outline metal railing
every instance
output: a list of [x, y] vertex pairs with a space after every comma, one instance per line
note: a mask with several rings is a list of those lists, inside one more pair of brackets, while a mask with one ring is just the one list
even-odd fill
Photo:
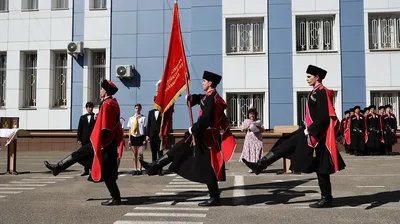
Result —
[[92, 52], [92, 61], [90, 81], [91, 83], [90, 88], [91, 86], [91, 101], [95, 104], [93, 105], [97, 106], [100, 104], [101, 100], [100, 96], [101, 82], [105, 79], [106, 69], [106, 55], [105, 51], [96, 51]]
[[263, 120], [264, 116], [264, 93], [227, 93], [227, 99], [228, 107], [227, 112], [229, 123], [232, 128], [240, 128], [244, 120], [247, 119], [247, 113], [249, 109], [253, 107], [257, 110], [259, 119]]
[[24, 103], [24, 107], [35, 107], [36, 105], [37, 77], [37, 54], [35, 53], [26, 53], [25, 56], [25, 71], [24, 78], [25, 76], [24, 83], [24, 94], [25, 98]]
[[22, 0], [22, 9], [25, 10], [29, 11], [30, 10], [37, 10], [38, 8], [38, 0]]
[[67, 73], [68, 61], [67, 54], [65, 53], [55, 53], [54, 64], [55, 62], [54, 69], [54, 106], [57, 107], [66, 107], [67, 105]]
[[[302, 125], [305, 118], [306, 110], [306, 105], [308, 97], [308, 94], [311, 92], [297, 92], [297, 125]], [[333, 103], [335, 108], [339, 105], [335, 105], [337, 104], [337, 93], [335, 90], [334, 95]], [[336, 115], [340, 116], [339, 114]]]
[[400, 114], [400, 92], [381, 92], [375, 91], [377, 92], [371, 92], [371, 102], [377, 107], [387, 105], [389, 104], [392, 105], [392, 112], [396, 117], [397, 121], [397, 125], [400, 126], [400, 122], [399, 118]]
[[8, 11], [8, 0], [0, 0], [0, 11]]
[[90, 8], [93, 9], [106, 9], [107, 5], [107, 0], [91, 0]]
[[334, 50], [334, 32], [335, 16], [328, 16], [330, 17], [312, 18], [296, 18], [296, 51], [327, 51]]
[[234, 20], [227, 19], [226, 45], [227, 43], [226, 50], [227, 53], [250, 53], [263, 52], [264, 32], [264, 22], [262, 18], [254, 18], [256, 19]]
[[7, 56], [4, 52], [4, 54], [0, 54], [0, 107], [4, 107], [5, 106], [6, 96], [6, 82], [7, 64]]
[[69, 0], [52, 0], [52, 9], [68, 9], [69, 7]]
[[376, 50], [381, 49], [400, 49], [400, 16], [383, 16], [381, 17], [371, 17], [369, 23], [369, 32], [370, 42], [369, 40], [370, 49]]

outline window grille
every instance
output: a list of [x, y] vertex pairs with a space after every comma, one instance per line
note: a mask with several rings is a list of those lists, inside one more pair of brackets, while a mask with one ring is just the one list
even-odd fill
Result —
[[90, 0], [90, 9], [106, 9], [107, 7], [107, 0]]
[[0, 107], [4, 107], [5, 106], [6, 94], [6, 81], [7, 63], [7, 57], [6, 53], [0, 53]]
[[55, 53], [54, 56], [54, 106], [57, 107], [66, 107], [67, 105], [67, 73], [68, 61], [67, 54], [65, 53]]
[[36, 105], [37, 77], [37, 54], [35, 53], [26, 53], [25, 55], [25, 59], [24, 80], [24, 107], [35, 107]]
[[369, 48], [372, 50], [387, 49], [385, 50], [392, 49], [400, 49], [400, 15], [373, 15], [369, 17]]
[[22, 10], [28, 11], [31, 10], [38, 10], [38, 0], [22, 0]]
[[91, 73], [90, 80], [91, 86], [91, 98], [93, 103], [97, 106], [99, 105], [101, 100], [100, 97], [101, 82], [105, 79], [106, 69], [106, 55], [105, 51], [95, 51], [93, 52], [92, 53], [92, 60]]
[[264, 93], [227, 93], [227, 103], [228, 105], [227, 112], [229, 123], [232, 128], [240, 128], [244, 120], [247, 119], [247, 113], [249, 109], [253, 107], [257, 110], [259, 119], [263, 121], [264, 115]]
[[68, 9], [69, 7], [69, 1], [67, 0], [52, 0], [52, 9]]
[[328, 51], [335, 50], [334, 35], [335, 16], [320, 16], [320, 17], [308, 18], [300, 17], [296, 18], [296, 49], [298, 52], [309, 51]]
[[226, 24], [226, 53], [256, 53], [264, 51], [263, 47], [264, 37], [264, 18], [254, 18], [252, 19], [227, 19]]

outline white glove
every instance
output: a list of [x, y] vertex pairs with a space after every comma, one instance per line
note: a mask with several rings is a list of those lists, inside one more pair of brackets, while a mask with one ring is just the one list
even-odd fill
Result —
[[309, 134], [308, 129], [305, 129], [304, 132], [305, 136], [308, 136]]
[[190, 134], [192, 134], [191, 128], [193, 127], [191, 127], [188, 129]]

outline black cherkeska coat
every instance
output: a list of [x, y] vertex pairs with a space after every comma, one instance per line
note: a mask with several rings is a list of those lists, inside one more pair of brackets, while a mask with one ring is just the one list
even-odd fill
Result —
[[[308, 145], [308, 142], [304, 132], [305, 128], [302, 127], [290, 134], [279, 139], [275, 144], [271, 150], [272, 152], [277, 151], [285, 152], [283, 156], [291, 160], [291, 165], [290, 170], [303, 173], [310, 173], [314, 172], [322, 174], [331, 174], [335, 172], [334, 167], [330, 153], [325, 144], [326, 139], [324, 136], [315, 148], [315, 153], [313, 148]], [[325, 89], [316, 89], [309, 94], [308, 99], [308, 106], [310, 115], [313, 121], [312, 125], [308, 129], [309, 134], [314, 137], [323, 136], [330, 122], [327, 97]], [[339, 170], [345, 169], [345, 164], [338, 150], [337, 154], [339, 166]]]

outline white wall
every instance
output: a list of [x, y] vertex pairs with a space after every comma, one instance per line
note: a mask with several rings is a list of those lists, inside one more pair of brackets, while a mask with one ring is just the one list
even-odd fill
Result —
[[[21, 11], [21, 0], [9, 0], [9, 13], [0, 13], [0, 27], [2, 27], [2, 31], [0, 39], [0, 51], [7, 51], [6, 108], [0, 111], [0, 116], [20, 117], [20, 128], [27, 129], [69, 129], [70, 123], [70, 102], [71, 78], [70, 67], [68, 70], [67, 84], [68, 102], [67, 109], [52, 109], [52, 96], [53, 92], [52, 81], [53, 71], [51, 61], [52, 50], [65, 50], [68, 42], [72, 39], [72, 1], [69, 1], [69, 10], [51, 10], [51, 0], [40, 0], [38, 10], [25, 12]], [[23, 68], [21, 64], [24, 59], [23, 54], [27, 51], [33, 51], [37, 52], [38, 59], [37, 64], [37, 101], [36, 108], [32, 109], [22, 109], [23, 101], [23, 94], [21, 82], [23, 77]]]
[[[222, 0], [222, 6], [223, 20], [222, 24], [223, 32], [222, 38], [223, 52], [223, 88], [224, 96], [230, 92], [245, 92], [264, 93], [264, 97], [265, 101], [264, 106], [264, 114], [263, 121], [265, 127], [268, 127], [268, 57], [267, 48], [268, 50], [267, 39], [268, 30], [267, 11], [267, 1], [263, 0], [253, 0], [249, 1], [241, 0]], [[226, 55], [226, 18], [250, 18], [252, 17], [259, 18], [264, 18], [264, 44], [263, 42], [264, 52], [255, 54], [248, 54]]]
[[[365, 49], [366, 71], [366, 85], [368, 92], [372, 90], [397, 90], [397, 92], [400, 88], [400, 51], [371, 51], [369, 48], [369, 27], [365, 24], [364, 33], [366, 38], [365, 41]], [[373, 12], [400, 12], [400, 1], [396, 0], [384, 0], [380, 1], [370, 0], [365, 0], [364, 5], [364, 18], [367, 25], [368, 18], [368, 13]], [[367, 101], [370, 96], [367, 94]]]
[[292, 11], [295, 12], [313, 12], [332, 11], [339, 11], [339, 0], [292, 0]]
[[396, 0], [378, 0], [380, 1], [372, 0], [364, 0], [364, 8], [366, 11], [369, 10], [377, 10], [381, 9], [385, 10], [385, 11], [389, 9], [390, 10], [396, 8], [400, 8], [400, 1]]
[[300, 90], [310, 88], [306, 81], [306, 71], [309, 64], [311, 64], [322, 68], [327, 71], [327, 75], [323, 82], [326, 87], [331, 89], [336, 88], [341, 88], [341, 62], [339, 53], [304, 53], [293, 55], [293, 88]]
[[[107, 1], [107, 5], [106, 9], [96, 10], [90, 10], [89, 4], [89, 0], [85, 0], [85, 5], [84, 30], [84, 48], [89, 50], [98, 49], [106, 49], [106, 78], [109, 79], [110, 77], [109, 71], [110, 67], [110, 35], [111, 1], [109, 0]], [[85, 63], [83, 74], [83, 92], [82, 113], [86, 113], [85, 105], [90, 99], [90, 93], [91, 91], [89, 83], [89, 79], [90, 71], [88, 65], [90, 65], [89, 63]], [[86, 51], [85, 60], [88, 62], [90, 62], [91, 53]], [[98, 108], [94, 111], [97, 112]]]
[[247, 16], [253, 16], [250, 14], [261, 14], [265, 15], [267, 12], [267, 1], [263, 0], [249, 0], [251, 1], [245, 0], [222, 0], [222, 11], [223, 15], [233, 15], [235, 16], [233, 17], [246, 15]]
[[[341, 88], [341, 64], [340, 47], [339, 0], [292, 0], [292, 21], [293, 27], [292, 31], [293, 39], [293, 43], [292, 47], [293, 51], [293, 98], [294, 102], [293, 104], [294, 124], [297, 124], [297, 91], [310, 91], [311, 89], [306, 81], [306, 70], [309, 64], [317, 66], [327, 70], [327, 76], [323, 82], [326, 87], [333, 90], [338, 91], [338, 95], [336, 105], [336, 112], [339, 116], [341, 113]], [[303, 16], [307, 15], [311, 16], [316, 15], [335, 15], [334, 38], [334, 44], [336, 47], [334, 51], [326, 52], [304, 52], [296, 53], [296, 16]]]

